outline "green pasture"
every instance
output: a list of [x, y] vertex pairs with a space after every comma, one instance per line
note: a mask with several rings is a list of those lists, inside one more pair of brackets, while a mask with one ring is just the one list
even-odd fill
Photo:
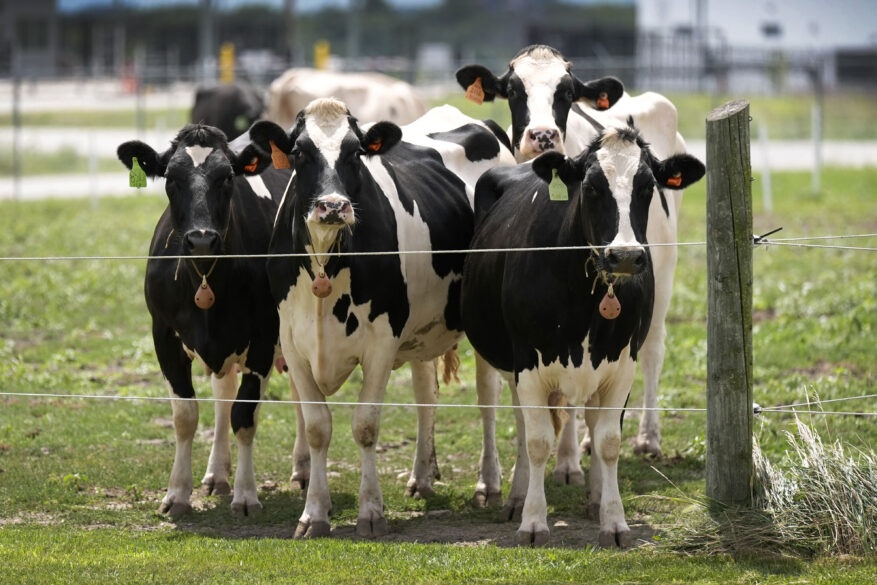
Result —
[[[214, 580], [230, 583], [573, 583], [597, 580], [636, 583], [839, 583], [871, 583], [877, 579], [877, 556], [859, 555], [780, 556], [768, 548], [717, 555], [674, 549], [672, 536], [695, 522], [704, 493], [706, 349], [705, 183], [686, 190], [680, 222], [680, 249], [661, 390], [664, 458], [656, 460], [634, 456], [628, 444], [619, 465], [619, 482], [637, 547], [627, 551], [597, 550], [587, 535], [597, 524], [584, 518], [588, 502], [582, 488], [547, 484], [552, 545], [540, 550], [514, 548], [515, 523], [504, 522], [497, 511], [471, 508], [480, 447], [480, 421], [475, 404], [473, 352], [463, 343], [461, 382], [441, 387], [436, 446], [442, 476], [435, 498], [414, 501], [403, 496], [414, 448], [415, 414], [409, 406], [383, 408], [379, 468], [391, 534], [381, 541], [361, 541], [352, 536], [357, 513], [358, 453], [350, 434], [350, 406], [335, 405], [330, 463], [334, 539], [309, 541], [291, 539], [305, 500], [288, 481], [295, 428], [288, 388], [278, 375], [272, 379], [256, 439], [256, 470], [264, 512], [257, 517], [233, 518], [226, 497], [200, 496], [194, 513], [175, 522], [157, 513], [174, 457], [171, 409], [154, 355], [142, 292], [144, 264], [143, 256], [165, 199], [134, 195], [96, 200], [0, 202], [0, 430], [0, 583], [198, 583]], [[822, 401], [795, 409], [827, 442], [841, 441], [852, 453], [872, 451], [877, 443], [874, 394], [877, 358], [877, 237], [807, 241], [829, 247], [760, 246], [754, 249], [754, 400], [766, 408]], [[774, 209], [764, 212], [755, 180], [755, 234], [783, 227], [774, 239], [877, 234], [877, 170], [824, 169], [821, 193], [812, 193], [808, 173], [773, 174]], [[796, 415], [789, 409], [755, 418], [755, 438], [772, 464], [783, 467]], [[193, 459], [196, 484], [207, 465], [213, 405], [205, 401]], [[498, 438], [505, 481], [513, 465], [514, 428], [511, 410], [499, 411]], [[406, 367], [392, 375], [387, 402], [413, 403]], [[356, 375], [332, 401], [355, 401]], [[635, 435], [637, 413], [629, 413], [623, 429], [626, 441]], [[637, 379], [629, 405], [641, 404], [641, 379]], [[200, 397], [209, 398], [209, 382], [201, 376]]]

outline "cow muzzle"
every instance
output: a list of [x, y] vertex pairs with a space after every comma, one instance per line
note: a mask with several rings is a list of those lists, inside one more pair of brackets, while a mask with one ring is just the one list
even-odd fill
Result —
[[352, 225], [355, 220], [353, 208], [349, 200], [345, 197], [337, 195], [330, 195], [318, 198], [311, 212], [311, 216], [310, 220], [323, 225]]
[[520, 149], [522, 154], [528, 159], [548, 151], [563, 151], [562, 143], [560, 139], [560, 133], [557, 128], [547, 127], [533, 127], [525, 130]]
[[642, 272], [647, 267], [647, 255], [644, 248], [640, 247], [611, 247], [605, 249], [602, 260], [603, 268], [607, 273], [617, 276], [633, 276]]
[[207, 229], [197, 229], [186, 232], [184, 236], [184, 241], [189, 254], [194, 256], [213, 255], [221, 251], [221, 237], [218, 231]]

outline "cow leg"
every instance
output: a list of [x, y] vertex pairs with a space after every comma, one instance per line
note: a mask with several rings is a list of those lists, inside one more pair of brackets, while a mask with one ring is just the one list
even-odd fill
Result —
[[482, 448], [480, 460], [479, 473], [473, 501], [477, 507], [490, 507], [502, 505], [501, 481], [502, 473], [496, 441], [496, 407], [498, 403], [502, 386], [502, 378], [498, 371], [491, 367], [476, 351], [476, 386], [478, 403], [482, 422]]
[[[259, 500], [254, 468], [253, 444], [258, 422], [259, 402], [264, 395], [269, 377], [245, 371], [236, 399], [231, 411], [231, 424], [237, 440], [238, 455], [234, 486], [234, 492], [231, 508], [233, 514], [247, 516], [258, 514], [263, 510]], [[267, 370], [270, 376], [270, 366]]]
[[600, 390], [600, 405], [603, 409], [596, 411], [590, 411], [588, 416], [593, 424], [592, 428], [593, 448], [591, 465], [594, 478], [591, 481], [591, 488], [589, 509], [599, 508], [600, 529], [599, 544], [603, 547], [628, 547], [631, 543], [630, 530], [626, 522], [617, 477], [617, 468], [621, 444], [621, 427], [618, 412], [624, 407], [633, 379], [635, 368], [632, 362], [626, 367], [620, 367], [617, 375], [605, 392]]
[[[549, 539], [549, 528], [547, 522], [547, 504], [544, 486], [544, 478], [545, 468], [554, 443], [554, 434], [550, 411], [544, 408], [547, 404], [544, 393], [537, 386], [534, 392], [533, 384], [520, 393], [526, 440], [526, 449], [529, 460], [529, 480], [521, 517], [521, 523], [516, 535], [516, 541], [519, 546], [546, 546]], [[529, 405], [541, 408], [527, 408]]]
[[235, 396], [237, 387], [237, 376], [231, 373], [219, 379], [215, 374], [211, 374], [211, 384], [214, 400], [214, 431], [211, 450], [206, 471], [201, 481], [204, 493], [208, 495], [228, 495], [232, 492], [229, 480], [231, 471], [230, 433], [230, 418], [233, 400]]
[[191, 361], [186, 354], [179, 339], [170, 328], [165, 328], [153, 322], [153, 337], [156, 353], [162, 373], [169, 383], [175, 436], [175, 454], [167, 491], [159, 508], [159, 513], [166, 514], [176, 518], [190, 512], [192, 508], [190, 500], [193, 487], [192, 464], [192, 445], [198, 422], [198, 403], [192, 400], [195, 396], [191, 373]]
[[295, 538], [314, 537], [330, 536], [329, 514], [332, 507], [328, 487], [327, 456], [332, 434], [332, 418], [324, 397], [314, 381], [309, 365], [298, 360], [290, 360], [290, 355], [285, 356], [302, 401], [301, 407], [303, 419], [303, 424], [297, 432], [304, 432], [310, 452], [310, 478], [308, 484], [305, 505], [295, 533]]
[[[384, 512], [384, 505], [378, 476], [376, 460], [376, 449], [379, 437], [381, 408], [392, 365], [391, 360], [365, 358], [362, 369], [363, 373], [363, 383], [359, 398], [359, 404], [355, 407], [352, 419], [352, 430], [354, 439], [360, 448], [361, 460], [361, 483], [359, 493], [359, 511], [356, 529], [357, 537], [374, 538], [387, 535], [388, 527]], [[391, 356], [393, 352], [383, 352]]]
[[568, 414], [567, 421], [562, 430], [558, 439], [556, 458], [556, 463], [553, 473], [554, 481], [559, 484], [570, 485], [584, 485], [584, 474], [581, 464], [581, 449], [577, 437], [577, 430], [576, 409], [572, 407], [566, 409]]
[[512, 378], [508, 380], [512, 396], [516, 427], [516, 461], [512, 471], [509, 494], [503, 509], [503, 516], [509, 521], [521, 521], [530, 475], [530, 466], [527, 451], [524, 415], [521, 408], [516, 384]]
[[434, 496], [435, 492], [433, 486], [433, 478], [440, 477], [435, 450], [435, 440], [434, 429], [436, 406], [438, 395], [438, 387], [435, 360], [415, 361], [410, 362], [415, 399], [418, 404], [430, 405], [417, 407], [418, 428], [416, 449], [412, 471], [406, 487], [406, 495], [417, 498]]
[[293, 452], [293, 470], [290, 479], [291, 484], [299, 486], [301, 490], [307, 490], [310, 477], [310, 454], [308, 445], [305, 439], [305, 424], [300, 401], [300, 395], [291, 375], [288, 376], [293, 401], [295, 401], [296, 429]]

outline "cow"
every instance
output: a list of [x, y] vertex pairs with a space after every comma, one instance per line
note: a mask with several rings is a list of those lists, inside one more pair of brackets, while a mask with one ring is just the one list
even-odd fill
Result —
[[[625, 127], [630, 117], [659, 158], [686, 152], [684, 140], [677, 131], [677, 114], [675, 106], [662, 95], [651, 92], [632, 97], [610, 78], [584, 83], [571, 72], [571, 64], [556, 50], [543, 44], [523, 48], [511, 61], [508, 70], [499, 78], [483, 65], [467, 65], [457, 70], [456, 77], [461, 86], [469, 88], [478, 78], [486, 102], [500, 97], [508, 100], [512, 119], [510, 132], [516, 160], [523, 162], [551, 149], [573, 157], [586, 149], [604, 127]], [[656, 291], [651, 330], [640, 353], [644, 384], [644, 406], [634, 447], [634, 453], [662, 456], [660, 426], [657, 408], [658, 385], [665, 353], [666, 317], [670, 304], [677, 257], [677, 224], [682, 195], [682, 190], [661, 193], [652, 200], [648, 239], [651, 243], [662, 245], [651, 250], [656, 280]], [[554, 478], [561, 482], [584, 483], [575, 423], [564, 428], [558, 447]], [[589, 443], [586, 437], [581, 446], [586, 449]]]
[[[224, 133], [215, 127], [190, 124], [181, 129], [167, 150], [160, 153], [141, 141], [127, 141], [117, 148], [118, 157], [128, 169], [141, 169], [149, 177], [164, 177], [168, 204], [154, 229], [145, 276], [145, 300], [151, 317], [154, 346], [162, 374], [169, 384], [176, 440], [175, 456], [168, 487], [158, 511], [176, 518], [191, 511], [192, 473], [192, 444], [198, 422], [198, 408], [192, 376], [192, 363], [196, 358], [210, 375], [215, 402], [215, 431], [207, 469], [201, 483], [209, 494], [228, 494], [231, 463], [229, 427], [235, 434], [239, 451], [231, 507], [234, 514], [251, 515], [261, 512], [255, 480], [252, 449], [258, 410], [279, 346], [279, 318], [270, 293], [264, 255], [267, 251], [278, 202], [290, 178], [291, 171], [266, 168], [272, 160], [270, 143], [264, 126], [246, 133], [230, 146]], [[306, 466], [306, 446], [297, 436], [295, 452]]]
[[262, 92], [248, 84], [234, 83], [228, 83], [212, 86], [204, 86], [197, 89], [193, 106], [190, 112], [190, 122], [217, 127], [224, 132], [229, 140], [235, 139], [247, 130], [256, 121], [263, 117], [266, 109], [265, 100]]
[[297, 114], [313, 100], [322, 97], [333, 97], [348, 104], [355, 116], [363, 122], [392, 121], [398, 124], [408, 124], [427, 112], [427, 107], [411, 85], [398, 79], [376, 72], [343, 72], [305, 68], [291, 68], [270, 83], [267, 118], [288, 129], [295, 122]]
[[[272, 294], [280, 315], [280, 337], [283, 353], [303, 402], [305, 433], [310, 449], [311, 467], [305, 506], [295, 534], [299, 538], [331, 535], [328, 517], [331, 506], [325, 461], [333, 424], [324, 397], [335, 394], [357, 365], [362, 368], [362, 385], [352, 424], [353, 435], [361, 450], [362, 476], [356, 534], [370, 538], [384, 536], [388, 531], [376, 465], [380, 407], [391, 370], [409, 362], [417, 404], [434, 405], [438, 397], [434, 359], [452, 350], [463, 334], [458, 310], [463, 254], [439, 252], [466, 250], [472, 235], [474, 183], [467, 187], [466, 178], [447, 166], [469, 162], [493, 167], [504, 154], [510, 164], [512, 156], [488, 125], [475, 123], [419, 137], [415, 128], [437, 130], [442, 111], [406, 131], [388, 120], [361, 127], [344, 102], [331, 97], [312, 101], [298, 116], [284, 146], [293, 160], [294, 176], [278, 212], [269, 249], [268, 271]], [[420, 406], [418, 410], [418, 432], [414, 466], [405, 492], [409, 495], [430, 496], [436, 467], [432, 430], [435, 406]]]
[[[517, 405], [518, 437], [525, 437], [525, 448], [519, 448], [508, 504], [522, 520], [515, 538], [519, 545], [545, 545], [549, 538], [543, 473], [567, 405], [589, 406], [584, 415], [593, 440], [589, 484], [589, 514], [600, 518], [599, 545], [625, 547], [631, 543], [617, 482], [617, 464], [621, 442], [620, 414], [626, 403], [635, 373], [635, 364], [650, 328], [656, 284], [647, 236], [651, 200], [658, 191], [683, 188], [704, 176], [704, 165], [690, 155], [679, 154], [660, 160], [651, 152], [635, 127], [606, 128], [579, 157], [571, 159], [558, 152], [547, 152], [528, 164], [488, 170], [475, 185], [476, 226], [471, 249], [465, 264], [460, 304], [465, 332], [474, 348], [506, 377]], [[561, 251], [537, 251], [532, 248], [557, 248]], [[494, 251], [524, 247], [530, 251]]]

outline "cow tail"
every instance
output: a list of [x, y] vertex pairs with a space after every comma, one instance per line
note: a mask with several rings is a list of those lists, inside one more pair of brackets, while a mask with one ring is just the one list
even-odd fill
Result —
[[559, 390], [553, 390], [548, 397], [548, 406], [551, 407], [551, 421], [557, 438], [564, 426], [568, 421], [569, 415], [565, 407], [568, 405], [565, 395]]
[[458, 375], [458, 371], [460, 364], [460, 359], [457, 350], [457, 345], [455, 344], [452, 348], [445, 352], [445, 354], [440, 358], [441, 362], [442, 376], [443, 383], [447, 385], [454, 381], [460, 384], [460, 379]]

